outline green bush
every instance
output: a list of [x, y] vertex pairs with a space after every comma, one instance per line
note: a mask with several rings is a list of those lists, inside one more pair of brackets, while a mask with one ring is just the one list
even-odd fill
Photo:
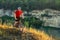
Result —
[[[40, 28], [44, 22], [34, 17], [27, 17], [23, 19], [21, 18], [22, 23], [24, 26], [29, 27]], [[11, 25], [9, 24], [13, 25], [14, 19], [13, 17], [5, 16], [1, 17], [0, 19], [2, 19], [2, 22], [8, 24], [6, 25]]]

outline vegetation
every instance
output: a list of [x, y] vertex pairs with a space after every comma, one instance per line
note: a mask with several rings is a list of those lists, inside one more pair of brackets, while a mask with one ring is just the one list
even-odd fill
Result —
[[[37, 28], [37, 29], [41, 27], [44, 22], [34, 17], [28, 17], [30, 18], [27, 17], [23, 19], [21, 17], [21, 21], [24, 26], [29, 27]], [[0, 21], [3, 21], [0, 23], [4, 24], [4, 23], [8, 25], [13, 25], [14, 21], [14, 18], [12, 17], [7, 16], [3, 16], [0, 18], [1, 20]]]
[[[56, 40], [51, 36], [50, 36], [42, 30], [41, 32], [41, 30], [37, 30], [33, 28], [24, 28], [24, 32], [22, 34], [17, 28], [13, 28], [13, 26], [9, 26], [9, 27], [6, 25], [0, 25], [0, 37], [2, 37], [1, 40], [17, 40], [15, 39], [20, 40], [24, 40], [22, 39], [27, 40]], [[20, 33], [19, 34], [19, 32], [20, 32]]]
[[47, 8], [55, 9], [60, 10], [60, 0], [0, 0], [0, 8], [9, 9], [13, 10], [20, 6], [20, 8], [21, 6], [23, 10], [28, 10], [26, 11], [30, 10], [28, 11], [36, 9], [41, 10]]

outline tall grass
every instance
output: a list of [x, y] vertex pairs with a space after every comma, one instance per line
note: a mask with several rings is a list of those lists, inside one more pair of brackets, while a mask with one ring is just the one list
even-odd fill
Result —
[[[51, 36], [50, 36], [46, 33], [43, 31], [32, 28], [29, 28], [25, 27], [24, 29], [24, 33], [21, 33], [21, 35], [19, 35], [17, 32], [17, 36], [18, 35], [22, 37], [23, 39], [27, 40], [27, 39], [30, 40], [28, 39], [33, 40], [56, 40]], [[8, 26], [4, 24], [5, 25], [0, 25], [0, 29], [2, 29], [3, 31], [0, 30], [0, 36], [3, 32], [3, 36], [5, 34], [8, 34], [6, 31], [7, 28], [10, 32], [10, 29], [13, 34], [14, 27], [12, 26]], [[10, 34], [6, 37], [9, 38], [7, 37], [12, 34], [9, 33]], [[15, 29], [16, 31], [17, 29], [17, 28]], [[23, 36], [21, 36], [22, 34]], [[20, 28], [18, 28], [18, 29], [19, 29]], [[5, 29], [6, 30], [4, 30], [4, 29]], [[13, 29], [13, 30], [12, 31], [12, 29]], [[5, 35], [5, 36], [6, 36], [7, 35]], [[27, 37], [28, 38], [26, 38], [26, 37]]]

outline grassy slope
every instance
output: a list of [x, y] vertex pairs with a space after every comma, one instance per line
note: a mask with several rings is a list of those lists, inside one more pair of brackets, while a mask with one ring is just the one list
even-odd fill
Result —
[[23, 40], [56, 40], [51, 36], [50, 36], [43, 31], [34, 29], [32, 28], [24, 28], [24, 33], [19, 33], [19, 32], [18, 28], [13, 28], [12, 26], [8, 27], [7, 25], [0, 25], [0, 37], [3, 37], [0, 39], [5, 40], [5, 39], [10, 40], [15, 40], [16, 39], [21, 40], [25, 39]]

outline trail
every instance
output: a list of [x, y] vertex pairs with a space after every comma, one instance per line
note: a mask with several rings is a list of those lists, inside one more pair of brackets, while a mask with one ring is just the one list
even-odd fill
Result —
[[[37, 30], [33, 28], [26, 28], [26, 27], [24, 29], [23, 32], [21, 32], [19, 31], [19, 28], [14, 28], [13, 26], [7, 26], [7, 25], [0, 25], [0, 34], [2, 38], [1, 39], [5, 38], [5, 39], [7, 39], [7, 40], [56, 40], [52, 36], [50, 36], [43, 31], [40, 30]], [[2, 33], [3, 33], [3, 34]], [[1, 34], [2, 34], [2, 35]], [[2, 36], [3, 35], [3, 36]], [[4, 36], [5, 35], [5, 36]]]

